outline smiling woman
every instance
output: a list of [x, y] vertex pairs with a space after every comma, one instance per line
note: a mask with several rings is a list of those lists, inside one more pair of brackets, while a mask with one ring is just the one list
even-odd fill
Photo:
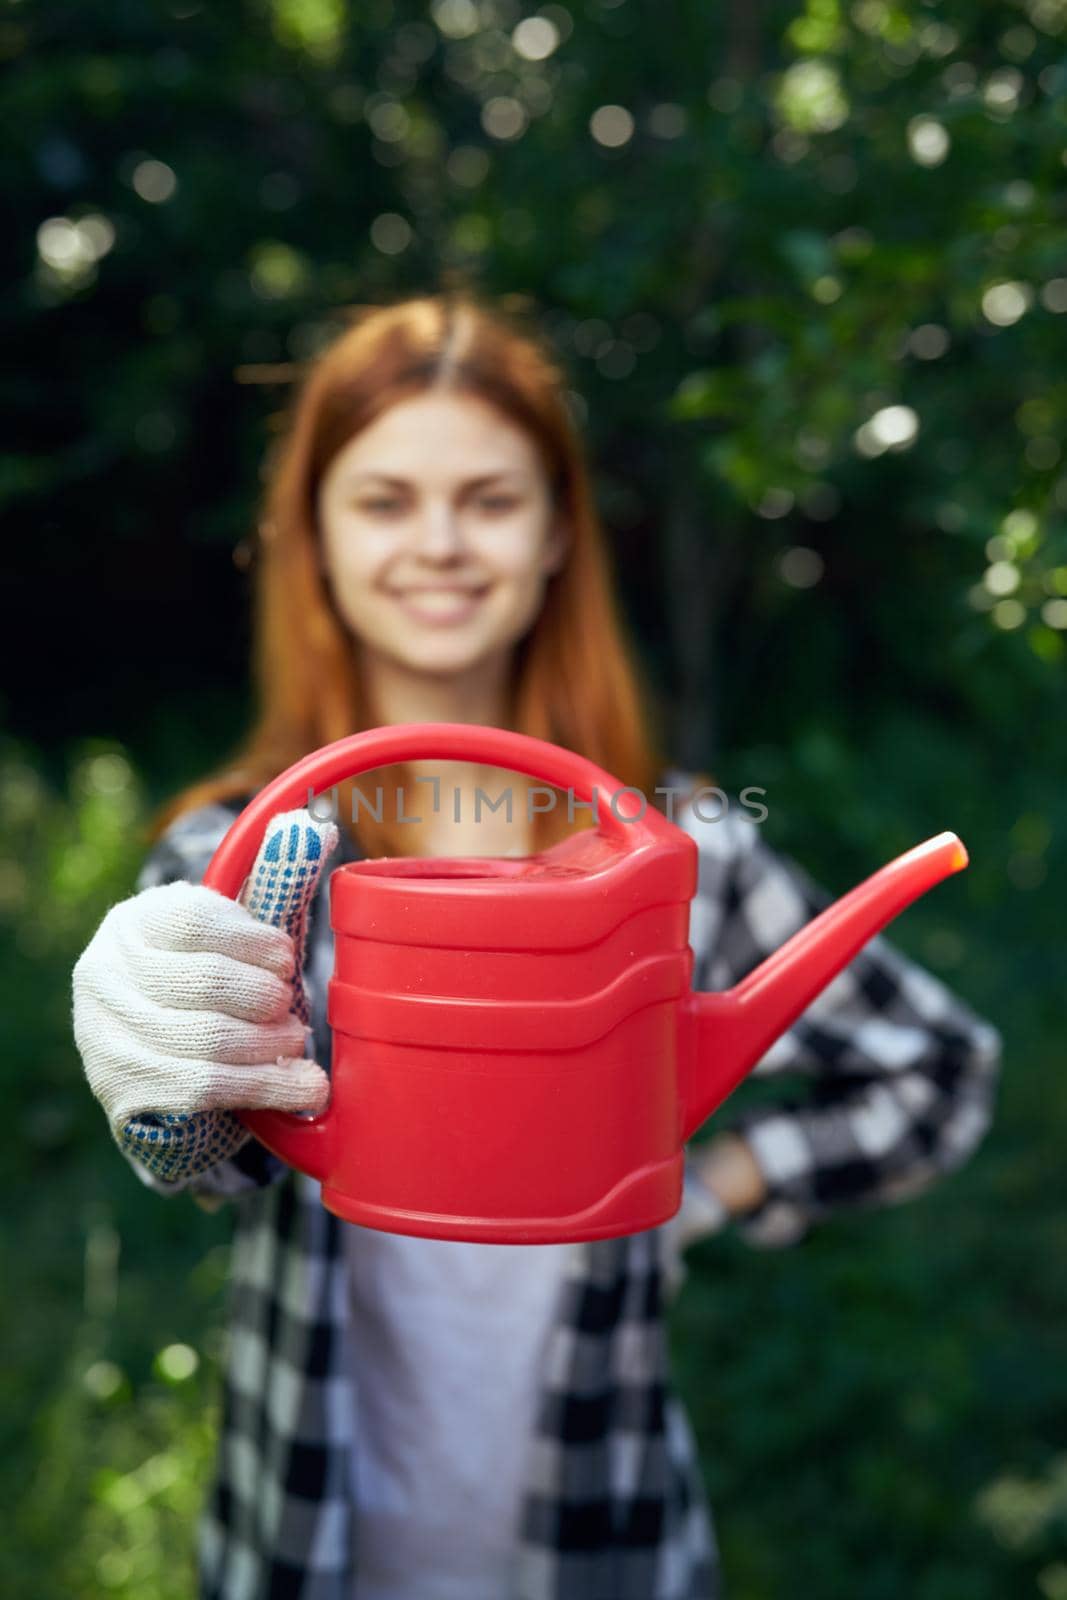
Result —
[[[457, 720], [507, 727], [572, 748], [652, 798], [666, 764], [655, 733], [662, 720], [636, 670], [593, 501], [584, 455], [567, 413], [561, 374], [538, 340], [513, 320], [462, 296], [414, 300], [365, 313], [317, 359], [297, 395], [268, 480], [256, 590], [257, 721], [231, 762], [176, 797], [156, 818], [155, 835], [193, 805], [235, 798], [261, 785], [311, 750], [365, 727], [400, 721]], [[453, 853], [473, 843], [444, 817], [428, 832], [397, 827], [402, 789], [424, 774], [425, 764], [406, 762], [363, 777], [385, 796], [380, 821], [366, 815], [359, 829], [358, 846], [369, 854]], [[522, 830], [482, 822], [481, 850], [543, 848], [590, 822], [557, 803]], [[452, 762], [433, 769], [447, 784], [465, 791], [507, 775]], [[344, 785], [342, 816], [352, 816], [351, 793]]]
[[[379, 818], [345, 800], [322, 838], [303, 814], [286, 832], [292, 851], [270, 928], [202, 882], [207, 864], [245, 802], [301, 757], [372, 725], [438, 721], [509, 727], [575, 751], [657, 805], [697, 840], [698, 869], [686, 979], [701, 989], [729, 989], [818, 911], [826, 898], [730, 807], [700, 808], [701, 777], [666, 766], [625, 637], [560, 374], [539, 343], [496, 311], [449, 297], [411, 301], [364, 315], [311, 368], [269, 471], [256, 597], [257, 720], [235, 763], [176, 798], [161, 819], [135, 895], [111, 910], [74, 973], [76, 1039], [118, 1142], [146, 1186], [213, 1205], [236, 1198], [233, 1313], [216, 1480], [201, 1523], [202, 1600], [310, 1594], [323, 1600], [719, 1600], [716, 1546], [686, 1415], [671, 1387], [663, 1292], [679, 1284], [682, 1249], [732, 1221], [756, 1243], [790, 1243], [836, 1208], [911, 1195], [966, 1158], [988, 1126], [998, 1039], [941, 985], [883, 945], [871, 944], [759, 1063], [815, 1080], [810, 1103], [769, 1097], [688, 1153], [681, 1209], [664, 1227], [576, 1244], [489, 1244], [411, 1237], [343, 1222], [323, 1208], [318, 1184], [288, 1168], [235, 1118], [234, 1108], [318, 1109], [331, 1071], [329, 849], [339, 831], [340, 858], [529, 854], [592, 820], [566, 807], [438, 816], [418, 830], [398, 824], [397, 788], [414, 774], [467, 793], [516, 783], [512, 774], [459, 762], [407, 763], [360, 775], [359, 787], [382, 788]], [[467, 1118], [429, 1113], [423, 1161], [447, 1165], [474, 1137]], [[618, 1094], [605, 1090], [576, 1162], [591, 1165], [592, 1141], [626, 1145]], [[429, 1106], [422, 1063], [406, 1059], [387, 1084], [405, 1118]], [[507, 1178], [527, 1133], [476, 1151], [480, 1171]], [[576, 974], [590, 966], [582, 930], [564, 924], [559, 936]], [[552, 1099], [534, 1050], [521, 1063], [536, 1104]], [[594, 1052], [568, 1047], [567, 1073], [579, 1078]], [[636, 1079], [656, 1069], [654, 1050], [635, 1046]]]
[[337, 610], [354, 633], [360, 673], [376, 723], [399, 721], [404, 682], [446, 672], [461, 720], [496, 723], [507, 714], [508, 677], [512, 648], [526, 635], [542, 608], [546, 581], [561, 565], [568, 537], [537, 450], [528, 435], [479, 399], [441, 389], [396, 404], [338, 453], [323, 481], [318, 501], [325, 573]]

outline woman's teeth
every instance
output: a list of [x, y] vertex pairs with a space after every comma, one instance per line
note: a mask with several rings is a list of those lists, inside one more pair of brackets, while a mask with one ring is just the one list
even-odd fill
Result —
[[396, 597], [401, 605], [418, 620], [430, 622], [437, 621], [448, 623], [466, 620], [475, 610], [487, 591], [488, 585], [478, 589], [434, 589], [397, 591]]

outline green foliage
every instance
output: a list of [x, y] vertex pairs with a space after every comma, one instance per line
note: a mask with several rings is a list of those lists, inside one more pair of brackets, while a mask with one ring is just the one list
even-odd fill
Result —
[[[835, 683], [842, 710], [866, 727], [873, 709], [935, 683], [942, 714], [985, 728], [987, 695], [1015, 683], [1052, 709], [1067, 620], [1067, 477], [1064, 473], [1067, 307], [1061, 190], [1067, 107], [1063, 9], [1046, 0], [990, 4], [788, 3], [722, 8], [691, 0], [663, 12], [624, 0], [530, 14], [515, 0], [256, 4], [229, 12], [193, 3], [130, 8], [95, 1], [14, 8], [6, 24], [6, 182], [19, 228], [16, 280], [4, 311], [16, 421], [0, 471], [5, 510], [23, 540], [28, 591], [60, 563], [75, 582], [56, 622], [84, 635], [75, 599], [106, 593], [124, 626], [94, 645], [84, 684], [73, 686], [76, 725], [99, 725], [99, 698], [121, 672], [128, 740], [143, 746], [149, 699], [126, 665], [151, 654], [213, 686], [244, 671], [232, 621], [255, 510], [250, 503], [268, 424], [296, 370], [341, 326], [342, 308], [462, 276], [491, 292], [529, 296], [567, 363], [596, 457], [623, 578], [660, 673], [680, 687], [680, 735], [697, 759], [735, 746], [754, 722], [787, 746], [795, 714]], [[177, 614], [196, 604], [205, 625], [195, 658], [183, 637], [149, 628], [141, 595], [146, 552], [164, 549]], [[762, 638], [780, 623], [798, 640], [786, 684], [758, 660], [742, 685], [730, 671], [740, 631]], [[93, 538], [105, 504], [110, 583], [103, 583]], [[685, 568], [697, 575], [691, 623], [675, 591]], [[844, 631], [854, 659], [840, 662], [824, 641]], [[914, 612], [935, 626], [901, 630]]]
[[193, 1589], [191, 1530], [212, 1465], [225, 1267], [224, 1219], [208, 1218], [187, 1202], [170, 1207], [145, 1191], [118, 1152], [81, 1073], [70, 1030], [70, 969], [108, 905], [130, 892], [143, 847], [144, 797], [124, 751], [88, 740], [77, 748], [62, 792], [52, 788], [23, 748], [5, 743], [0, 764], [0, 913], [5, 949], [1, 998], [10, 1045], [2, 1069], [5, 1112], [10, 1130], [3, 1185], [8, 1228], [0, 1241], [0, 1272], [9, 1304], [0, 1374], [0, 1484], [10, 1532], [0, 1553], [0, 1590], [41, 1600], [96, 1600], [99, 1596], [184, 1600]]
[[839, 891], [916, 838], [953, 826], [972, 850], [971, 870], [908, 913], [893, 935], [1000, 1024], [1008, 1041], [1004, 1093], [995, 1133], [968, 1170], [899, 1212], [839, 1221], [781, 1257], [720, 1240], [699, 1250], [674, 1325], [679, 1371], [696, 1419], [734, 1600], [1067, 1595], [1062, 1470], [1066, 1386], [1052, 1347], [1067, 1301], [1062, 1269], [1062, 1012], [1067, 572], [1066, 8], [1057, 0], [788, 0], [523, 6], [518, 0], [257, 0], [229, 9], [188, 0], [22, 0], [0, 18], [5, 139], [0, 164], [12, 220], [0, 482], [10, 567], [6, 683], [19, 687], [0, 773], [0, 915], [9, 948], [4, 970], [9, 1229], [0, 1260], [14, 1315], [5, 1328], [2, 1491], [13, 1530], [0, 1557], [3, 1590], [35, 1597], [189, 1594], [191, 1514], [211, 1456], [227, 1220], [148, 1196], [118, 1155], [82, 1080], [69, 1033], [69, 970], [107, 904], [131, 890], [150, 806], [218, 759], [247, 717], [245, 604], [260, 461], [291, 382], [352, 306], [459, 278], [527, 301], [559, 349], [596, 464], [601, 504], [638, 644], [674, 715], [673, 756], [767, 791], [769, 837]]

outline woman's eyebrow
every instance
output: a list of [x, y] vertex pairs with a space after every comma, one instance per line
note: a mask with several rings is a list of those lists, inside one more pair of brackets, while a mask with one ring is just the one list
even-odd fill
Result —
[[[410, 489], [413, 485], [413, 480], [383, 470], [365, 469], [354, 473], [347, 480], [347, 488], [359, 488], [369, 483], [384, 484], [396, 489]], [[515, 479], [521, 482], [525, 475], [524, 469], [516, 467], [504, 467], [466, 479], [461, 480], [457, 486], [461, 492], [468, 493], [510, 479]]]

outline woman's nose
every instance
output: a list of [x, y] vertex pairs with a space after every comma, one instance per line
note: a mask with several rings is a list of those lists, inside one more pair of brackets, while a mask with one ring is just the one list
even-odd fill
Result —
[[441, 560], [460, 553], [463, 547], [461, 520], [455, 507], [448, 504], [431, 504], [424, 507], [416, 523], [415, 542], [418, 553], [430, 559]]

